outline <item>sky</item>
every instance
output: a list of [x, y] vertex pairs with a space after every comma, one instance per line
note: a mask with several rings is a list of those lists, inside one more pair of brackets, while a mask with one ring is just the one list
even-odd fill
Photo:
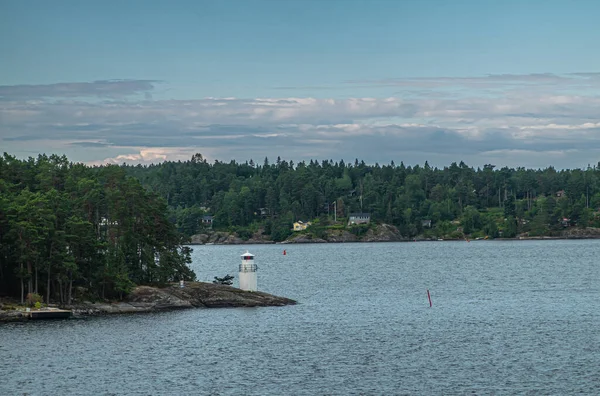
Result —
[[42, 153], [66, 154], [70, 160], [94, 165], [105, 163], [155, 163], [167, 160], [186, 160], [198, 152], [210, 161], [282, 159], [302, 161], [330, 159], [371, 163], [429, 164], [442, 167], [461, 160], [471, 166], [583, 168], [600, 162], [600, 26], [600, 1], [512, 0], [274, 0], [152, 1], [0, 0], [0, 150], [22, 159]]

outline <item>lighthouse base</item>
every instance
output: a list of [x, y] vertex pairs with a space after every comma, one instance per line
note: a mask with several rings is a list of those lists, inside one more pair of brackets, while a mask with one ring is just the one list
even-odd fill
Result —
[[239, 287], [241, 290], [250, 291], [257, 291], [257, 277], [256, 272], [240, 272], [239, 275]]

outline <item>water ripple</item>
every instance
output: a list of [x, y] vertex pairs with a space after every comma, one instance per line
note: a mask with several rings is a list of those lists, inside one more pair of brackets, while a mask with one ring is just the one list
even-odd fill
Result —
[[[418, 394], [463, 395], [516, 394], [531, 395], [600, 394], [600, 298], [600, 268], [596, 263], [600, 241], [553, 241], [455, 243], [451, 242], [286, 246], [287, 256], [282, 256], [280, 246], [249, 246], [259, 265], [259, 289], [300, 300], [296, 307], [198, 310], [49, 322], [16, 323], [0, 326], [0, 395], [186, 395], [411, 395]], [[243, 249], [236, 246], [206, 246], [194, 248], [194, 267], [200, 278], [206, 280], [232, 271]], [[430, 290], [434, 307], [429, 308], [426, 289]]]

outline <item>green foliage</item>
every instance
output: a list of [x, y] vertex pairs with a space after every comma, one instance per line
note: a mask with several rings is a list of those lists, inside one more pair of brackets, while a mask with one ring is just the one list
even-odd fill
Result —
[[42, 300], [43, 302], [43, 297], [40, 295], [36, 293], [28, 293], [26, 297], [26, 302], [28, 306], [33, 306], [38, 303], [41, 304]]
[[[20, 160], [6, 154], [0, 158], [0, 291], [23, 299], [27, 293], [38, 293], [48, 299], [70, 302], [78, 287], [85, 287], [89, 296], [113, 298], [127, 294], [135, 284], [150, 284], [195, 279], [195, 274], [189, 269], [190, 249], [182, 245], [188, 237], [203, 230], [202, 215], [214, 215], [213, 229], [234, 231], [245, 240], [260, 229], [274, 241], [283, 241], [291, 235], [293, 221], [317, 220], [306, 232], [320, 239], [330, 230], [346, 230], [349, 213], [370, 213], [372, 224], [394, 224], [406, 238], [421, 235], [435, 238], [512, 237], [527, 233], [531, 235], [557, 235], [564, 231], [562, 218], [570, 219], [570, 227], [600, 226], [600, 168], [570, 170], [509, 168], [496, 169], [493, 164], [476, 170], [461, 162], [444, 167], [366, 164], [358, 159], [352, 163], [328, 160], [293, 163], [279, 158], [275, 161], [221, 162], [208, 163], [200, 154], [187, 161], [145, 166], [108, 166], [91, 168], [81, 164], [72, 164], [64, 157], [54, 155]], [[352, 233], [363, 235], [368, 228], [350, 227]], [[431, 228], [423, 228], [423, 220], [431, 220]]]
[[349, 226], [348, 231], [353, 234], [357, 236], [361, 236], [365, 234], [370, 228], [368, 224], [357, 224]]
[[[252, 161], [255, 165], [249, 163], [223, 162], [208, 163], [196, 155], [191, 161], [147, 166], [125, 167], [128, 173], [140, 179], [145, 186], [165, 198], [172, 209], [185, 213], [186, 208], [205, 208], [216, 216], [216, 227], [224, 230], [230, 227], [245, 227], [258, 222], [272, 239], [279, 241], [289, 237], [292, 221], [318, 219], [318, 226], [332, 225], [337, 216], [336, 229], [345, 229], [348, 213], [369, 212], [374, 222], [396, 225], [405, 237], [428, 234], [440, 238], [449, 237], [459, 226], [466, 235], [482, 233], [492, 238], [507, 230], [506, 218], [513, 217], [516, 223], [507, 228], [510, 235], [530, 232], [530, 223], [538, 233], [561, 232], [560, 218], [567, 217], [580, 226], [600, 223], [592, 214], [600, 207], [600, 171], [596, 168], [557, 171], [551, 167], [543, 170], [502, 168], [497, 170], [494, 165], [486, 165], [481, 169], [474, 169], [461, 162], [443, 168], [397, 165], [368, 165], [357, 159], [354, 163], [336, 162], [330, 160], [301, 162], [296, 166], [280, 158], [276, 161]], [[193, 227], [183, 227], [184, 222], [180, 216], [177, 221], [181, 231], [189, 235]], [[432, 220], [432, 228], [424, 229], [421, 222], [425, 219]], [[559, 190], [566, 191], [566, 197], [556, 198]], [[314, 235], [323, 233], [319, 229], [309, 231]], [[447, 223], [459, 220], [459, 225]]]
[[[193, 279], [196, 275], [189, 269], [190, 251], [181, 245], [185, 240], [168, 217], [167, 205], [165, 201], [144, 189], [138, 181], [126, 175], [126, 170], [116, 166], [93, 168], [80, 164], [71, 164], [65, 157], [40, 155], [37, 159], [19, 160], [6, 154], [0, 160], [0, 290], [14, 296], [27, 294], [29, 305], [42, 300], [41, 294], [46, 294], [46, 302], [51, 299], [70, 304], [78, 287], [85, 287], [90, 294], [106, 298], [122, 297], [137, 284], [168, 282], [178, 278]], [[187, 210], [197, 214], [198, 210]]]
[[215, 284], [230, 285], [234, 284], [233, 283], [234, 276], [227, 274], [226, 276], [221, 278], [215, 276], [213, 282]]
[[39, 301], [36, 301], [34, 305], [34, 308], [39, 310], [40, 308], [41, 310], [42, 305], [43, 304]]
[[513, 217], [512, 216], [507, 218], [504, 224], [503, 234], [502, 236], [506, 238], [513, 238], [517, 236], [518, 229], [517, 226], [517, 220]]
[[250, 239], [253, 235], [253, 231], [248, 227], [232, 227], [232, 231], [236, 233], [242, 240], [246, 241]]
[[327, 231], [327, 227], [316, 225], [314, 224], [309, 227], [308, 232], [311, 235], [316, 238], [322, 239], [326, 239], [328, 234]]

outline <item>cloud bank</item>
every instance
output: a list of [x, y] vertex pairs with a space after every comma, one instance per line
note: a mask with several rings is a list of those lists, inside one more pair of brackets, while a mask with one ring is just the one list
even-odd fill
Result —
[[28, 86], [0, 86], [0, 134], [3, 150], [21, 155], [49, 151], [65, 153], [74, 160], [92, 163], [111, 162], [146, 163], [190, 158], [197, 151], [210, 159], [243, 160], [281, 157], [295, 160], [322, 159], [361, 159], [373, 163], [397, 162], [443, 165], [462, 160], [476, 167], [490, 162], [499, 165], [537, 167], [553, 166], [569, 168], [596, 164], [600, 159], [600, 73], [576, 73], [567, 75], [543, 74], [515, 75], [495, 75], [465, 78], [420, 78], [345, 82], [345, 86], [356, 84], [379, 84], [407, 89], [387, 98], [346, 98], [340, 99], [293, 97], [251, 98], [203, 98], [195, 100], [151, 100], [150, 94], [157, 82], [148, 80], [122, 80]]
[[154, 88], [154, 84], [160, 82], [153, 80], [101, 80], [103, 81], [61, 83], [38, 85], [20, 85], [0, 86], [0, 99], [8, 100], [25, 99], [80, 97], [120, 98], [126, 96], [149, 92]]

